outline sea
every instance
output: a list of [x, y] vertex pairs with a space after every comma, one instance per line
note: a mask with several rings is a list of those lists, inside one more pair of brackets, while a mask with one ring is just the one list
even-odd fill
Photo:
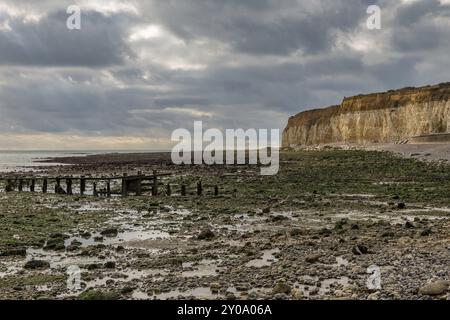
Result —
[[104, 150], [55, 150], [50, 151], [48, 150], [31, 151], [27, 150], [21, 151], [10, 151], [0, 150], [0, 172], [10, 172], [31, 171], [37, 167], [57, 165], [59, 163], [47, 163], [35, 162], [38, 160], [61, 157], [79, 156], [83, 156], [99, 154], [118, 153], [132, 153], [155, 152], [161, 152], [162, 150]]

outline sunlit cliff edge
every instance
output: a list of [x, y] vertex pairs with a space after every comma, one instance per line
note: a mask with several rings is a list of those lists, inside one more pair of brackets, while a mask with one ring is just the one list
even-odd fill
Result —
[[401, 143], [414, 139], [421, 140], [417, 136], [450, 133], [450, 83], [443, 83], [438, 85], [415, 88], [410, 87], [381, 93], [376, 93], [345, 98], [340, 105], [302, 112], [290, 118], [286, 127], [283, 132], [282, 147], [288, 147], [304, 146], [335, 143], [352, 143], [356, 144], [377, 143]]

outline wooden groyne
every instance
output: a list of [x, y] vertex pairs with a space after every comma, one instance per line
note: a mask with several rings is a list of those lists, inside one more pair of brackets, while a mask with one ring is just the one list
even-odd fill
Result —
[[[129, 175], [125, 173], [120, 176], [97, 177], [87, 176], [58, 176], [54, 177], [48, 176], [4, 176], [0, 177], [0, 181], [3, 181], [5, 185], [5, 192], [11, 192], [15, 191], [22, 192], [37, 192], [37, 186], [40, 186], [41, 193], [49, 193], [49, 190], [54, 190], [54, 194], [71, 195], [75, 194], [75, 185], [77, 188], [77, 194], [82, 196], [87, 195], [87, 186], [90, 184], [93, 196], [99, 196], [110, 197], [113, 195], [123, 196], [134, 195], [139, 196], [149, 192], [153, 196], [164, 195], [171, 196], [173, 186], [179, 186], [181, 196], [187, 196], [187, 189], [185, 184], [180, 185], [168, 183], [165, 186], [161, 178], [173, 175], [170, 173], [158, 173], [154, 170], [152, 174], [143, 174], [140, 172], [134, 175]], [[204, 187], [201, 181], [197, 181], [195, 195], [201, 196], [204, 192]], [[219, 195], [219, 188], [216, 184], [213, 188], [214, 197]], [[113, 185], [117, 187], [113, 190]]]

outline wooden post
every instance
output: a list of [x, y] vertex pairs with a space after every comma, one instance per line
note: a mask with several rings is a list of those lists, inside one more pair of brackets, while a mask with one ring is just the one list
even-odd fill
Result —
[[108, 199], [110, 196], [111, 198], [111, 187], [110, 180], [107, 180], [107, 187], [106, 189]]
[[200, 180], [197, 184], [197, 195], [200, 196], [202, 195], [203, 188], [202, 187], [202, 183]]
[[19, 179], [19, 182], [18, 191], [21, 192], [23, 191], [23, 180], [21, 179]]
[[68, 195], [72, 195], [73, 194], [72, 189], [72, 179], [66, 179], [67, 193]]
[[97, 190], [97, 186], [95, 182], [93, 184], [93, 196], [97, 197], [98, 195]]
[[217, 185], [214, 187], [214, 196], [216, 196], [216, 198], [219, 194], [219, 189]]
[[138, 177], [136, 181], [136, 195], [139, 196], [142, 194], [142, 172], [140, 171], [137, 172]]
[[157, 196], [158, 194], [158, 185], [157, 174], [156, 170], [153, 170], [153, 183], [152, 192], [152, 196]]
[[127, 174], [125, 173], [123, 174], [122, 183], [122, 196], [126, 196], [128, 195], [127, 184], [127, 179], [126, 181]]
[[86, 188], [86, 181], [83, 175], [80, 179], [80, 195], [82, 195], [83, 196], [85, 192]]
[[166, 191], [167, 196], [171, 196], [171, 186], [169, 182], [167, 185], [167, 193]]
[[60, 178], [56, 178], [55, 191], [56, 195], [57, 194], [60, 187]]
[[30, 190], [30, 192], [35, 192], [35, 184], [36, 180], [35, 179], [31, 179]]
[[43, 181], [42, 187], [42, 191], [43, 193], [47, 193], [48, 183], [47, 178], [44, 178]]
[[186, 187], [183, 183], [181, 186], [181, 194], [182, 196], [186, 196]]

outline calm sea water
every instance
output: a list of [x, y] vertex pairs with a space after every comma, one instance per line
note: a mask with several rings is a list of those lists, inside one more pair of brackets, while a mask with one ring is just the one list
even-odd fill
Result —
[[131, 153], [154, 152], [158, 151], [144, 151], [140, 150], [132, 151], [103, 150], [93, 151], [92, 150], [86, 151], [81, 150], [79, 151], [0, 151], [0, 172], [26, 171], [34, 169], [32, 167], [54, 165], [58, 163], [37, 163], [36, 160], [58, 157], [78, 156], [111, 153]]

